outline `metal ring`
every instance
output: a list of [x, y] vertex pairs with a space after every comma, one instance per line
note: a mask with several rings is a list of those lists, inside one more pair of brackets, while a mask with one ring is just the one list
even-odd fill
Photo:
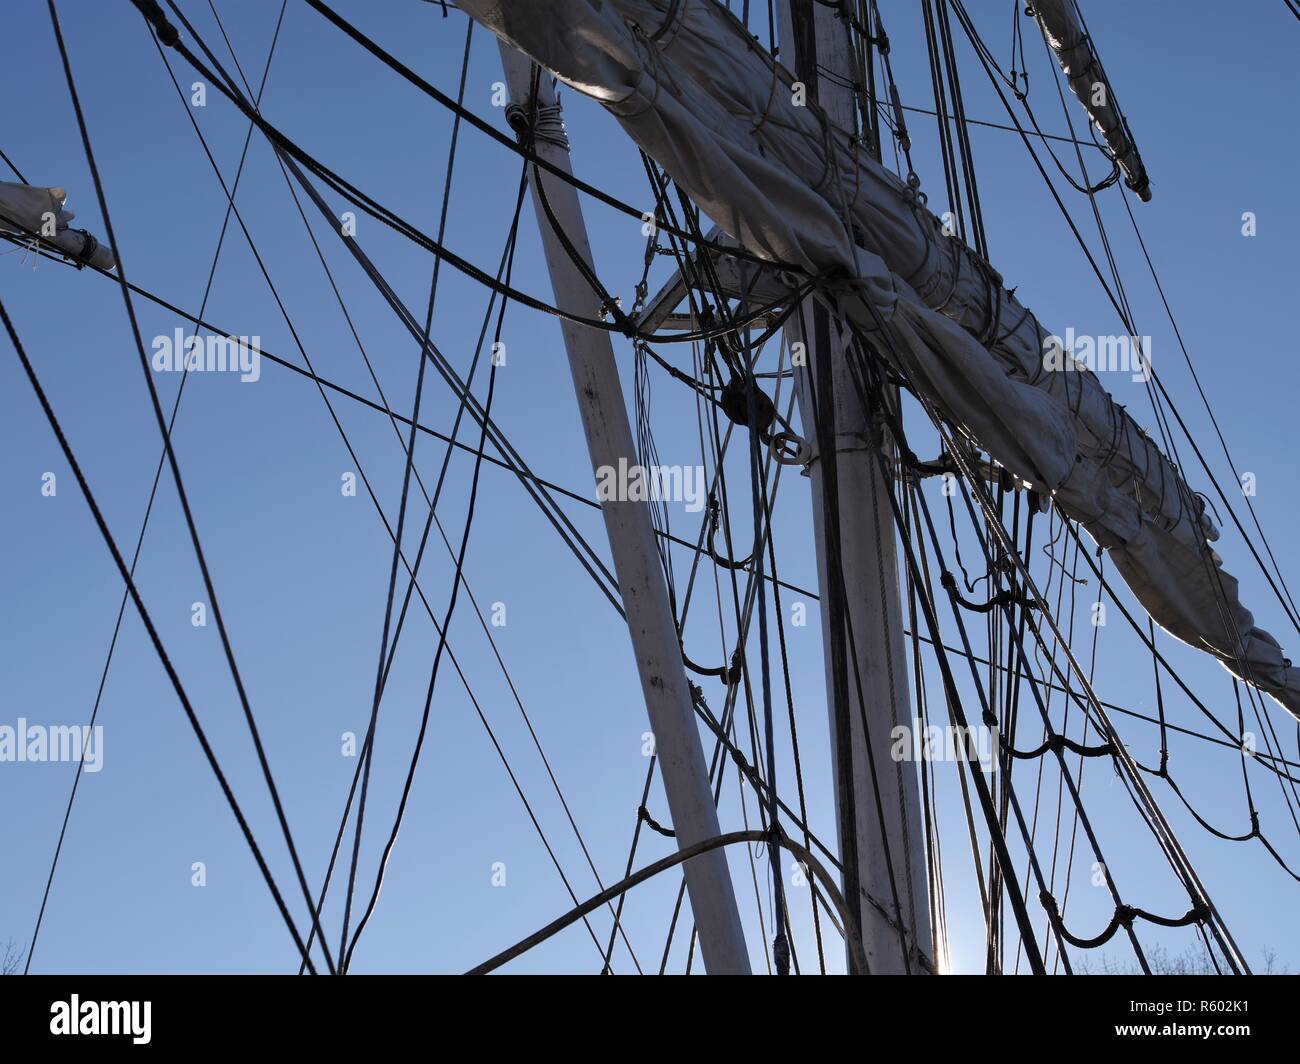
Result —
[[[802, 437], [792, 432], [782, 431], [773, 435], [769, 447], [770, 454], [778, 464], [789, 466], [805, 466], [810, 462], [812, 455], [811, 445]], [[794, 451], [787, 450], [787, 445], [794, 445]]]

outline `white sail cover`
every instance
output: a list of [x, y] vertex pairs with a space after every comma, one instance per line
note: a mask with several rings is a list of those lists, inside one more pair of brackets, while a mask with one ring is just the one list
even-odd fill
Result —
[[1236, 583], [1206, 542], [1218, 536], [1203, 507], [1156, 445], [1086, 369], [1051, 371], [1043, 368], [1047, 331], [1014, 297], [991, 266], [943, 229], [909, 189], [812, 104], [796, 105], [792, 77], [715, 0], [459, 0], [459, 7], [576, 90], [600, 102], [721, 228], [754, 254], [795, 265], [822, 280], [821, 294], [852, 322], [874, 332], [884, 321], [890, 348], [916, 386], [996, 460], [1053, 498], [1102, 545], [1149, 614], [1176, 637], [1218, 656], [1234, 673], [1272, 695], [1300, 719], [1300, 675], [1239, 601]]
[[1048, 43], [1058, 60], [1073, 92], [1105, 139], [1125, 176], [1126, 182], [1144, 202], [1151, 199], [1149, 179], [1124, 117], [1115, 105], [1112, 89], [1101, 66], [1093, 43], [1082, 26], [1075, 0], [1033, 0], [1032, 9]]
[[0, 228], [20, 236], [29, 236], [34, 233], [59, 247], [70, 259], [105, 269], [114, 269], [116, 261], [111, 249], [85, 230], [72, 229], [69, 224], [75, 213], [65, 208], [66, 190], [58, 187], [41, 187], [9, 182], [0, 182]]

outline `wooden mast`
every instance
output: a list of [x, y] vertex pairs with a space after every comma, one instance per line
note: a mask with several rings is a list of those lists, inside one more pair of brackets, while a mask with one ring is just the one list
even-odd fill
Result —
[[[642, 501], [603, 501], [602, 509], [678, 846], [683, 849], [721, 834], [709, 781], [676, 626], [656, 548], [650, 508]], [[564, 320], [562, 330], [593, 470], [636, 464], [637, 458], [609, 333]], [[536, 167], [531, 191], [557, 307], [590, 318], [601, 317], [600, 299], [571, 256], [537, 197], [539, 180], [559, 228], [589, 269], [593, 269], [587, 231], [575, 188], [556, 176]], [[688, 860], [683, 867], [705, 966], [709, 974], [750, 974], [750, 962], [724, 850], [716, 849]], [[503, 41], [499, 43], [510, 97], [524, 117], [536, 111], [546, 117], [546, 135], [537, 137], [534, 148], [539, 157], [571, 173], [569, 152], [549, 73], [536, 79], [536, 101], [532, 61]]]
[[[893, 489], [881, 472], [876, 450], [889, 445], [864, 408], [850, 372], [846, 348], [851, 334], [822, 304], [809, 297], [786, 330], [790, 343], [803, 343], [807, 364], [794, 370], [801, 418], [815, 454], [810, 467], [837, 811], [846, 901], [859, 909], [864, 949], [873, 975], [933, 971], [933, 950], [923, 831], [915, 763], [891, 759], [894, 727], [913, 728], [899, 589], [894, 524], [887, 493]], [[779, 0], [780, 56], [831, 121], [850, 132], [859, 126], [852, 88], [858, 79], [846, 21], [835, 9], [805, 0]], [[826, 494], [829, 487], [838, 504], [838, 529], [827, 528]], [[815, 434], [819, 411], [831, 413], [832, 425]], [[870, 130], [859, 130], [870, 151], [879, 151]], [[818, 445], [818, 437], [834, 451], [826, 455]], [[852, 758], [841, 755], [847, 743]], [[904, 744], [910, 759], [913, 742]]]

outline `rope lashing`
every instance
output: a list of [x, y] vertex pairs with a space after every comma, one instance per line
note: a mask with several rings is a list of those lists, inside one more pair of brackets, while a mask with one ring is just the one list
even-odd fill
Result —
[[945, 569], [941, 575], [941, 585], [950, 592], [959, 605], [973, 612], [988, 613], [1000, 606], [1018, 605], [1026, 609], [1038, 609], [1037, 603], [1032, 599], [1019, 594], [1010, 588], [999, 591], [983, 603], [976, 603], [966, 599], [959, 593], [954, 575]]
[[100, 242], [86, 229], [75, 230], [83, 235], [83, 245], [74, 258], [77, 269], [81, 269], [93, 261], [93, 256], [100, 246]]
[[676, 838], [675, 831], [660, 824], [650, 813], [644, 804], [638, 807], [637, 815], [639, 820], [644, 823], [653, 831], [667, 838]]
[[733, 686], [739, 682], [742, 674], [742, 660], [739, 647], [733, 654], [729, 665], [714, 667], [704, 667], [695, 662], [687, 655], [683, 646], [682, 651], [683, 662], [688, 669], [698, 675], [702, 676], [719, 678], [728, 687]]
[[1083, 757], [1113, 756], [1116, 752], [1113, 742], [1090, 746], [1086, 746], [1064, 735], [1053, 733], [1037, 748], [1027, 751], [1011, 749], [1011, 756], [1020, 759], [1033, 759], [1041, 756], [1049, 751], [1059, 752], [1067, 749]]
[[568, 151], [569, 144], [560, 104], [542, 105], [531, 102], [527, 105], [512, 102], [506, 106], [506, 121], [519, 136], [530, 135], [536, 143], [548, 143]]
[[1057, 933], [1069, 943], [1081, 949], [1092, 949], [1102, 946], [1112, 938], [1121, 927], [1128, 928], [1139, 918], [1158, 925], [1171, 928], [1185, 927], [1203, 921], [1209, 914], [1207, 907], [1201, 902], [1195, 902], [1184, 916], [1175, 918], [1165, 917], [1125, 904], [1118, 905], [1107, 926], [1102, 932], [1092, 938], [1083, 938], [1073, 935], [1066, 929], [1055, 898], [1046, 890], [1039, 894], [1039, 899]]
[[745, 558], [741, 560], [732, 560], [720, 554], [715, 546], [715, 540], [719, 530], [719, 505], [716, 497], [711, 495], [708, 502], [709, 524], [709, 531], [707, 543], [708, 554], [717, 565], [730, 570], [742, 570], [747, 568], [752, 564], [754, 556], [752, 552]]
[[180, 41], [180, 34], [174, 25], [169, 22], [156, 0], [133, 0], [136, 7], [154, 28], [160, 42], [165, 46], [173, 47]]

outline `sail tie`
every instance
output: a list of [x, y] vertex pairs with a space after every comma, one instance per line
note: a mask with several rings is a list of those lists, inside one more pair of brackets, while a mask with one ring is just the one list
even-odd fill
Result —
[[94, 254], [100, 246], [99, 242], [87, 229], [75, 230], [83, 235], [83, 243], [79, 252], [73, 257], [78, 269], [82, 269], [86, 265], [92, 262]]

